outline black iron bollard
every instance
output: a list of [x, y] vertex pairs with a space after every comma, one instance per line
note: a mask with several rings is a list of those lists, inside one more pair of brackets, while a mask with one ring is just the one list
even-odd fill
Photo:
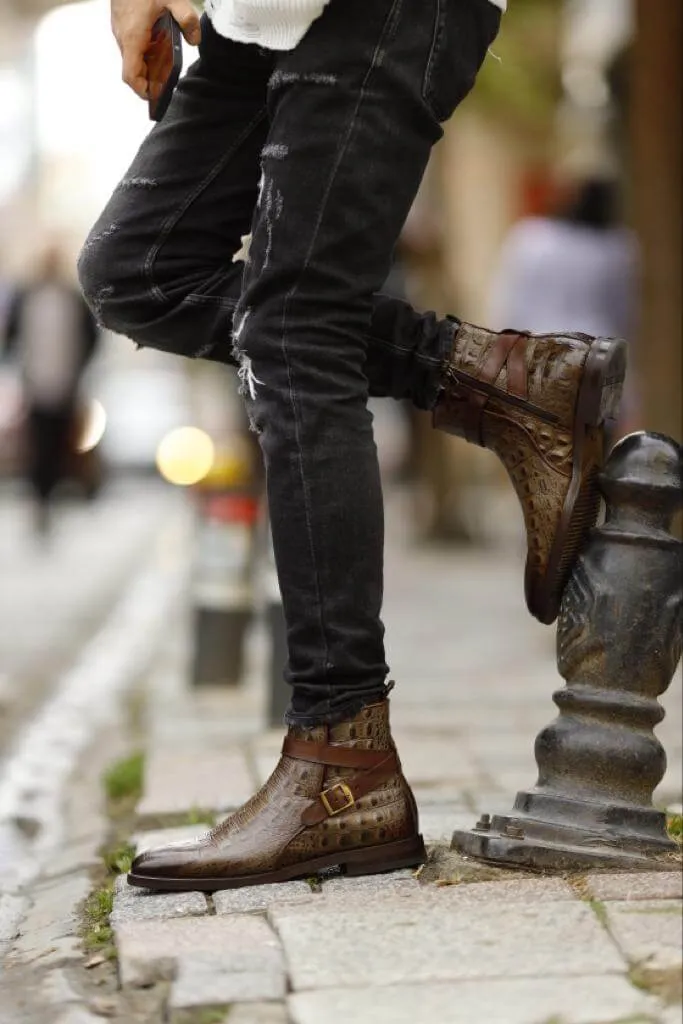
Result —
[[587, 867], [639, 870], [668, 869], [677, 846], [667, 835], [665, 815], [653, 807], [652, 797], [666, 770], [666, 754], [652, 730], [665, 716], [657, 698], [668, 689], [681, 655], [683, 632], [683, 545], [670, 534], [673, 517], [683, 505], [683, 450], [672, 439], [648, 432], [627, 436], [611, 453], [599, 482], [608, 507], [606, 524], [593, 532], [565, 590], [558, 627], [558, 667], [568, 686], [554, 695], [560, 716], [540, 734], [535, 745], [540, 777], [534, 789], [518, 794], [511, 815], [483, 816], [473, 831], [453, 833], [453, 849], [490, 861], [541, 869], [569, 870]]

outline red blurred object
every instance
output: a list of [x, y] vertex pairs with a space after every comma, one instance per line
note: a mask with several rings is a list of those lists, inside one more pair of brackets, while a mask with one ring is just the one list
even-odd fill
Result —
[[203, 509], [206, 517], [215, 521], [235, 523], [251, 526], [256, 524], [259, 514], [259, 503], [256, 497], [250, 495], [230, 494], [211, 495], [203, 501]]
[[520, 199], [518, 215], [520, 219], [527, 217], [541, 217], [551, 215], [556, 208], [559, 196], [556, 178], [550, 168], [544, 165], [533, 165], [526, 168], [522, 175], [520, 190]]

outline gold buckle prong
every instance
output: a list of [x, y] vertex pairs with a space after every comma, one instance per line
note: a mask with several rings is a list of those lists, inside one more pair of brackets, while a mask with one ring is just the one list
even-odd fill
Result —
[[[355, 798], [350, 788], [347, 784], [340, 782], [334, 786], [320, 793], [320, 798], [329, 816], [333, 817], [351, 808], [356, 803]], [[333, 808], [328, 799], [327, 794], [339, 789], [341, 789], [347, 801], [347, 803], [337, 809]]]

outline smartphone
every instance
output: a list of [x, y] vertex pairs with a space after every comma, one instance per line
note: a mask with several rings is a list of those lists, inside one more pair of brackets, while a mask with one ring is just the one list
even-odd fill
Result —
[[145, 62], [148, 69], [149, 91], [149, 113], [150, 119], [157, 122], [162, 120], [168, 108], [181, 74], [183, 61], [182, 38], [180, 27], [168, 10], [156, 22], [152, 31], [152, 41], [145, 55]]

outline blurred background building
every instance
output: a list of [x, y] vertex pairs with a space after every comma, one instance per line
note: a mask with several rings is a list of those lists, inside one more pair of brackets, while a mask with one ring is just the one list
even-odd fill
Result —
[[[400, 254], [404, 286], [414, 302], [485, 323], [491, 312], [491, 287], [503, 242], [519, 218], [549, 214], [558, 203], [558, 187], [587, 175], [610, 175], [618, 181], [626, 223], [633, 227], [641, 253], [638, 289], [639, 322], [632, 339], [639, 417], [648, 428], [681, 435], [681, 64], [678, 51], [683, 7], [665, 0], [513, 0], [476, 91], [448, 126], [406, 230]], [[9, 291], [25, 274], [45, 238], [58, 238], [73, 264], [82, 238], [148, 129], [145, 107], [121, 84], [118, 52], [109, 32], [108, 0], [57, 3], [53, 0], [0, 0], [0, 316]], [[109, 416], [106, 438], [114, 458], [144, 461], [162, 434], [191, 416], [192, 392], [187, 373], [203, 375], [155, 353], [138, 354], [122, 339], [108, 339], [97, 386]], [[482, 527], [477, 494], [499, 480], [496, 461], [450, 438], [436, 437], [420, 417], [411, 421], [411, 466], [417, 485], [416, 515], [423, 535], [467, 537]], [[159, 376], [154, 407], [130, 396], [150, 394], [149, 374]], [[399, 434], [398, 421], [379, 416], [379, 436]], [[123, 428], [116, 411], [124, 394], [133, 412]]]

